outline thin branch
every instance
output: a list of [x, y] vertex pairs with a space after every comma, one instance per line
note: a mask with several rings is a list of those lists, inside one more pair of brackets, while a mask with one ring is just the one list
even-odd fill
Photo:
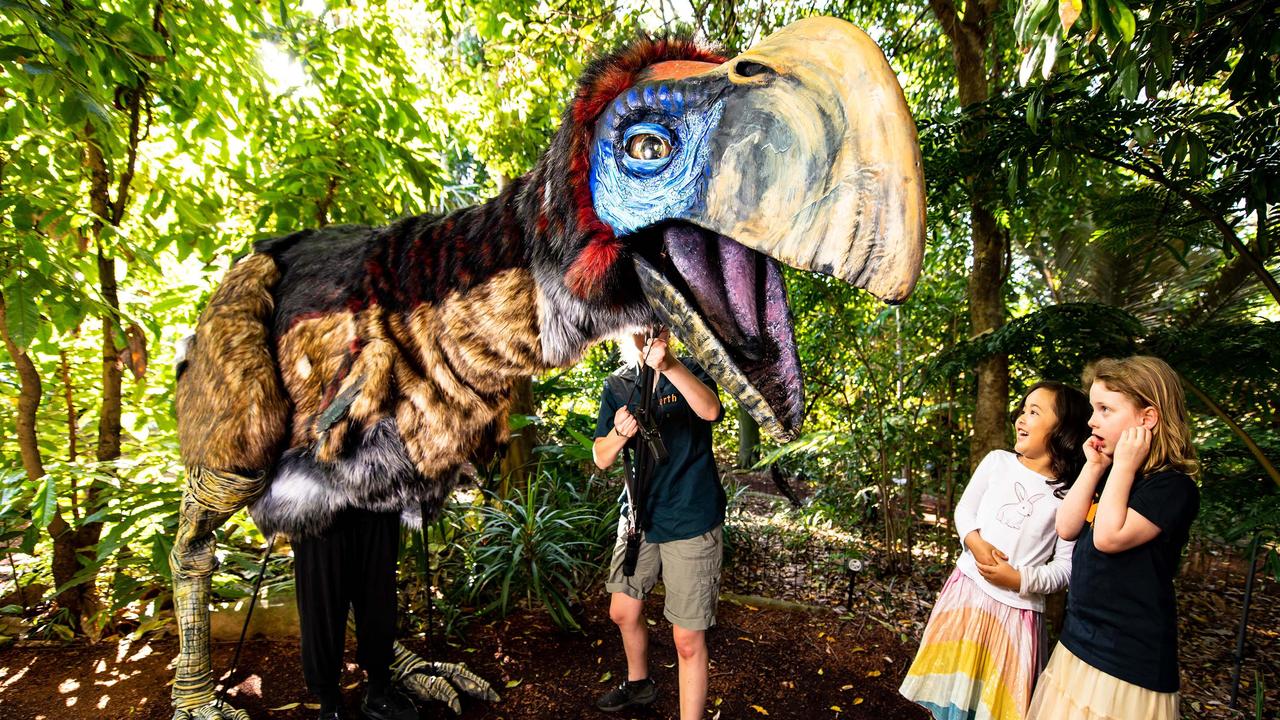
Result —
[[910, 54], [919, 48], [924, 43], [930, 39], [922, 35], [917, 35], [914, 31], [916, 27], [923, 18], [925, 14], [929, 11], [929, 6], [924, 6], [916, 15], [907, 29], [895, 37], [900, 38], [906, 38], [908, 37], [917, 38], [916, 42], [905, 48], [904, 48], [896, 42], [884, 51], [887, 58], [892, 58], [900, 57], [904, 54]]
[[118, 226], [122, 220], [126, 208], [129, 189], [135, 173], [139, 141], [140, 117], [142, 98], [146, 90], [145, 80], [140, 79], [137, 86], [126, 91], [129, 98], [129, 123], [126, 167], [119, 179], [115, 202], [107, 201], [110, 208], [110, 223], [114, 226]]
[[1194, 383], [1179, 373], [1185, 387], [1218, 417], [1242, 442], [1257, 461], [1267, 475], [1280, 487], [1280, 472], [1248, 433], [1216, 402]]

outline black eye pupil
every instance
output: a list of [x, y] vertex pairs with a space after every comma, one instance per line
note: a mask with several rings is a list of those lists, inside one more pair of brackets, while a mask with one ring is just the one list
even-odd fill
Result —
[[627, 149], [627, 154], [634, 158], [642, 160], [655, 160], [665, 158], [670, 154], [671, 146], [665, 139], [653, 134], [640, 134], [630, 139]]

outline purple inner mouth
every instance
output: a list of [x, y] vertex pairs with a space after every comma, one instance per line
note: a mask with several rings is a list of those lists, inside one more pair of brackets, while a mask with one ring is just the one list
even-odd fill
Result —
[[785, 430], [791, 432], [798, 429], [803, 418], [803, 382], [790, 312], [780, 266], [778, 262], [727, 237], [684, 224], [666, 227], [663, 232], [664, 248], [673, 272], [666, 272], [668, 278], [698, 310], [738, 369], [761, 395]]

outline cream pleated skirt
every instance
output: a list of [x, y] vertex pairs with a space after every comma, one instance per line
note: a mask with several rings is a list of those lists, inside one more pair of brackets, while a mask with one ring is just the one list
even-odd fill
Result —
[[1054, 651], [1047, 667], [1039, 678], [1027, 715], [1028, 720], [1179, 720], [1179, 693], [1161, 693], [1132, 684], [1108, 674], [1089, 665], [1059, 644]]

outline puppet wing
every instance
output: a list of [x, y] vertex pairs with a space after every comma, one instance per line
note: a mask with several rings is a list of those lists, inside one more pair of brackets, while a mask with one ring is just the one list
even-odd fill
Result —
[[290, 405], [282, 386], [270, 328], [275, 304], [272, 291], [281, 274], [273, 259], [267, 254], [253, 254], [234, 265], [203, 311], [184, 366], [179, 368], [176, 403], [181, 457], [188, 470], [196, 469], [247, 476], [261, 475], [275, 464], [287, 431]]

